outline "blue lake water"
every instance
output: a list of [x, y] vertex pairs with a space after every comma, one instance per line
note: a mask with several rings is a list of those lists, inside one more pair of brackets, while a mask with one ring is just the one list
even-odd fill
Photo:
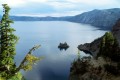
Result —
[[[15, 59], [15, 60], [18, 66], [19, 64], [27, 53], [34, 45], [39, 45], [40, 43], [41, 47], [33, 53], [35, 54], [33, 55], [39, 56], [43, 56], [44, 58], [44, 59], [38, 62], [37, 65], [34, 65], [32, 70], [27, 72], [23, 72], [22, 70], [23, 75], [25, 76], [27, 80], [68, 80], [69, 76], [70, 68], [71, 64], [77, 56], [77, 52], [78, 52], [77, 46], [80, 44], [88, 43], [99, 37], [103, 35], [106, 31], [104, 31], [100, 30], [95, 27], [88, 25], [76, 23], [61, 21], [37, 21], [19, 22], [19, 21], [12, 24], [12, 27], [16, 29], [16, 35], [20, 38], [18, 43], [16, 47], [18, 48], [16, 49], [17, 53]], [[70, 47], [65, 51], [66, 50], [61, 50], [61, 52], [58, 48], [58, 46], [60, 42], [67, 42]], [[83, 52], [79, 52], [81, 53], [81, 57], [85, 55]]]

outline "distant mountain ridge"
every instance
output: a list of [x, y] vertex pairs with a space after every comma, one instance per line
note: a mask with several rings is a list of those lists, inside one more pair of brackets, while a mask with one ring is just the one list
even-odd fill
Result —
[[68, 21], [80, 23], [89, 24], [93, 26], [97, 27], [101, 29], [105, 29], [110, 30], [112, 29], [112, 27], [115, 23], [120, 17], [120, 8], [113, 8], [111, 9], [98, 10], [96, 9], [91, 11], [85, 12], [81, 14], [74, 16], [59, 17], [48, 17], [50, 16], [46, 17], [37, 17], [23, 16], [10, 16], [11, 19], [15, 21]]
[[68, 16], [64, 17], [49, 17], [51, 16], [45, 17], [37, 17], [23, 16], [10, 16], [11, 19], [17, 21], [61, 21], [66, 20], [70, 18], [72, 18]]
[[98, 27], [102, 29], [110, 29], [108, 30], [112, 29], [112, 27], [115, 23], [120, 17], [120, 8], [112, 8], [114, 9], [109, 9], [99, 10], [95, 9], [95, 10], [83, 13], [79, 15], [77, 15], [69, 19], [69, 21], [81, 23], [88, 24]]

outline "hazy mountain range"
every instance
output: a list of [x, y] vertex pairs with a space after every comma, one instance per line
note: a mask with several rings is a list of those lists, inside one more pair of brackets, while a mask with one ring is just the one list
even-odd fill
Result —
[[45, 17], [36, 17], [22, 16], [10, 16], [11, 19], [15, 21], [68, 21], [80, 23], [89, 24], [100, 28], [101, 29], [105, 29], [110, 30], [115, 23], [120, 17], [120, 8], [114, 8], [110, 9], [98, 10], [97, 9], [87, 12], [85, 12], [81, 14], [74, 16], [59, 17], [49, 17], [51, 16]]
[[89, 24], [94, 26], [99, 27], [102, 29], [111, 29], [112, 27], [115, 23], [120, 17], [120, 8], [114, 8], [112, 9], [99, 10], [95, 10], [83, 13], [79, 15], [77, 15], [69, 19], [69, 21], [71, 21], [81, 23]]

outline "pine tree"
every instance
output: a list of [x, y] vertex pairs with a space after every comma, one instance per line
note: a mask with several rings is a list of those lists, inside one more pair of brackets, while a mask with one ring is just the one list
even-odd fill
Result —
[[106, 32], [105, 35], [104, 35], [100, 45], [100, 49], [98, 55], [97, 53], [97, 57], [102, 56], [105, 58], [109, 58], [110, 59], [113, 61], [120, 61], [120, 49], [119, 44], [117, 40], [113, 35], [111, 32]]
[[18, 40], [18, 38], [14, 33], [15, 29], [11, 28], [10, 24], [14, 22], [9, 18], [9, 13], [10, 9], [8, 5], [7, 4], [3, 4], [4, 11], [3, 11], [4, 13], [0, 23], [0, 80], [9, 80], [7, 79], [14, 80], [21, 80], [22, 76], [19, 71], [22, 69], [27, 70], [28, 70], [32, 69], [32, 65], [41, 58], [36, 57], [33, 55], [32, 54], [33, 51], [40, 47], [39, 45], [34, 47], [31, 49], [30, 50], [25, 57], [18, 67], [16, 67], [14, 60], [14, 58], [16, 54], [16, 50], [15, 50], [16, 48], [15, 47]]
[[15, 30], [9, 26], [11, 25], [9, 24], [13, 23], [13, 21], [9, 19], [9, 14], [10, 8], [6, 5], [8, 4], [3, 4], [4, 12], [1, 22], [0, 27], [0, 35], [1, 33], [0, 38], [0, 72], [2, 70], [4, 71], [0, 73], [2, 76], [4, 74], [3, 78], [4, 77], [10, 77], [10, 74], [13, 73], [13, 72], [15, 68], [14, 59], [15, 54], [16, 56], [15, 47], [16, 43], [18, 39], [16, 35], [13, 34], [13, 33]]

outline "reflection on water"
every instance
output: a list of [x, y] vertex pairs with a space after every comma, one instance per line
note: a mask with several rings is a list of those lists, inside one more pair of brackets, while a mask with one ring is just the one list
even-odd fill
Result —
[[61, 50], [59, 51], [64, 50], [66, 51], [69, 47], [69, 46], [65, 41], [64, 43], [60, 43], [58, 46], [58, 48]]
[[65, 51], [70, 47], [58, 47], [58, 48], [60, 51], [65, 50]]
[[[65, 22], [54, 21], [48, 22], [37, 21], [35, 22], [15, 22], [13, 25], [17, 32], [16, 33], [20, 38], [20, 39], [17, 45], [17, 54], [15, 58], [15, 60], [17, 64], [18, 65], [27, 53], [31, 47], [32, 47], [36, 44], [40, 44], [41, 46], [41, 48], [35, 51], [34, 55], [39, 56], [43, 56], [45, 57], [42, 61], [38, 62], [38, 65], [34, 65], [33, 68], [33, 70], [27, 72], [23, 72], [23, 74], [27, 79], [28, 80], [67, 80], [70, 72], [70, 68], [71, 64], [73, 61], [77, 56], [78, 49], [77, 48], [79, 44], [87, 43], [92, 41], [96, 38], [100, 37], [101, 36], [106, 32], [104, 31], [98, 30], [94, 27], [88, 25], [78, 24], [79, 23]], [[70, 47], [65, 51], [61, 51], [57, 48], [59, 43], [61, 42], [65, 42], [65, 40]], [[82, 52], [81, 51], [81, 56], [85, 56], [86, 55]]]

